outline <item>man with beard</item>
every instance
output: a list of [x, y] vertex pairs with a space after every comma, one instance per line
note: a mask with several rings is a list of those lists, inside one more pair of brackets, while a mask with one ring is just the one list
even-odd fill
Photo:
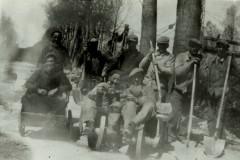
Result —
[[41, 54], [38, 60], [38, 62], [37, 66], [40, 67], [42, 66], [44, 62], [44, 58], [50, 53], [51, 53], [55, 54], [56, 58], [56, 69], [61, 70], [65, 69], [68, 70], [72, 70], [72, 66], [71, 61], [66, 48], [62, 45], [61, 40], [62, 42], [62, 33], [59, 31], [53, 31], [51, 35], [51, 40], [50, 44], [49, 44], [43, 49]]
[[[228, 50], [230, 46], [227, 41], [223, 40], [218, 40], [216, 44], [216, 54], [211, 56], [208, 56], [205, 60], [202, 66], [203, 69], [201, 71], [204, 76], [203, 82], [206, 82], [203, 84], [206, 88], [206, 96], [205, 96], [209, 105], [205, 111], [204, 116], [208, 121], [209, 136], [213, 136], [215, 130], [217, 115], [220, 104], [225, 79], [230, 56], [230, 54]], [[234, 57], [232, 57], [228, 82], [227, 91], [228, 93], [230, 86], [231, 88], [231, 81], [238, 73], [238, 66], [236, 61]], [[224, 136], [222, 134], [223, 128], [222, 123], [220, 123], [220, 124], [221, 131], [220, 136]], [[226, 101], [225, 99], [224, 104]], [[222, 113], [223, 114], [224, 110]]]
[[44, 65], [39, 69], [35, 71], [27, 81], [24, 86], [28, 89], [27, 90], [25, 94], [22, 98], [22, 103], [23, 105], [22, 110], [23, 112], [27, 112], [48, 113], [54, 111], [55, 113], [64, 114], [65, 110], [62, 108], [66, 107], [67, 102], [68, 104], [67, 98], [65, 93], [71, 91], [72, 87], [68, 79], [62, 70], [59, 70], [58, 66], [56, 64], [57, 58], [54, 53], [50, 53], [45, 57], [44, 61]]

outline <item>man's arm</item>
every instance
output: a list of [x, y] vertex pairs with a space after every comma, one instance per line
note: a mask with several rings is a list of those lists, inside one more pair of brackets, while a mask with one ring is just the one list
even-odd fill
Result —
[[39, 78], [40, 70], [36, 70], [30, 77], [27, 81], [26, 80], [25, 86], [28, 90], [35, 91], [37, 91], [38, 87], [36, 83]]
[[172, 75], [173, 74], [174, 66], [174, 57], [175, 56], [171, 55], [165, 64], [158, 63], [157, 62], [158, 66], [160, 72], [168, 75]]
[[176, 57], [175, 64], [175, 76], [178, 77], [187, 76], [187, 75], [190, 71], [191, 67], [193, 63], [193, 61], [186, 61], [185, 63], [182, 56], [184, 55], [179, 55]]

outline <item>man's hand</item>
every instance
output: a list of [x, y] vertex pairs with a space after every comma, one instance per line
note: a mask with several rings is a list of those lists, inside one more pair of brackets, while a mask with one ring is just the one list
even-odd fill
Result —
[[58, 90], [58, 88], [54, 89], [53, 89], [48, 92], [48, 96], [52, 96], [56, 94]]
[[191, 60], [191, 65], [194, 64], [195, 64], [199, 65], [201, 60], [199, 57], [193, 57]]
[[48, 92], [44, 89], [40, 89], [40, 88], [37, 90], [38, 94], [42, 95], [46, 95], [47, 93]]
[[153, 63], [153, 65], [157, 65], [159, 72], [162, 72], [164, 69], [164, 64], [161, 64], [158, 60], [154, 60]]

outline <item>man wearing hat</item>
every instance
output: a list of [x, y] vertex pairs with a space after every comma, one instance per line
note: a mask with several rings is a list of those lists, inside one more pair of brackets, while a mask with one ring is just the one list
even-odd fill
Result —
[[[208, 121], [209, 132], [210, 136], [213, 136], [215, 130], [215, 126], [217, 115], [217, 111], [220, 105], [221, 97], [223, 90], [224, 83], [226, 75], [227, 67], [229, 61], [229, 57], [230, 55], [228, 51], [228, 50], [230, 46], [227, 41], [223, 40], [218, 40], [216, 44], [216, 54], [211, 56], [208, 56], [205, 60], [203, 64], [204, 69], [199, 71], [203, 71], [201, 75], [204, 75], [205, 86], [206, 96], [209, 105], [208, 107], [205, 114], [203, 114]], [[228, 91], [231, 84], [231, 79], [238, 74], [238, 66], [236, 61], [234, 57], [232, 57], [232, 58], [230, 70], [229, 76], [230, 74], [227, 90]]]
[[44, 58], [50, 53], [54, 53], [57, 59], [56, 60], [56, 68], [60, 70], [63, 70], [63, 68], [67, 70], [71, 70], [72, 68], [71, 61], [66, 48], [62, 45], [61, 40], [62, 42], [62, 33], [60, 31], [56, 30], [52, 32], [51, 37], [51, 43], [49, 44], [43, 49], [41, 54], [38, 60], [38, 62], [37, 66], [40, 68], [44, 63]]
[[[158, 49], [155, 53], [149, 52], [147, 56], [144, 57], [139, 66], [143, 68], [144, 68], [145, 72], [147, 72], [145, 77], [147, 81], [143, 82], [145, 83], [154, 82], [156, 86], [155, 74], [153, 64], [158, 66], [160, 80], [161, 86], [162, 102], [166, 102], [166, 96], [168, 92], [168, 84], [170, 76], [173, 74], [174, 60], [174, 56], [167, 51], [167, 49], [169, 46], [169, 38], [165, 36], [163, 36], [159, 38], [158, 37], [157, 42]], [[154, 63], [150, 63], [152, 59], [152, 55], [153, 53], [156, 58], [157, 59], [152, 62]]]
[[127, 140], [131, 139], [133, 134], [134, 134], [136, 127], [147, 122], [156, 115], [155, 107], [156, 99], [157, 95], [152, 85], [144, 85], [143, 82], [144, 76], [144, 72], [142, 68], [136, 68], [131, 71], [129, 75], [130, 83], [131, 83], [129, 87], [128, 88], [124, 90], [122, 97], [123, 98], [122, 102], [123, 106], [122, 108], [122, 112], [124, 123], [123, 140], [124, 144]]
[[128, 38], [127, 36], [127, 41], [128, 49], [123, 51], [118, 57], [117, 59], [120, 61], [120, 65], [119, 68], [121, 72], [122, 81], [126, 81], [128, 80], [128, 76], [131, 71], [138, 66], [142, 59], [143, 59], [144, 55], [137, 50], [136, 47], [138, 43], [138, 37], [134, 34], [129, 34]]
[[[172, 114], [171, 112], [170, 117], [170, 135], [174, 137], [173, 130], [175, 126], [176, 128], [178, 123], [180, 119], [179, 115], [180, 116], [187, 117], [190, 107], [192, 82], [193, 80], [193, 69], [194, 64], [200, 65], [202, 58], [201, 54], [199, 52], [202, 46], [200, 41], [197, 39], [193, 38], [189, 40], [189, 47], [188, 51], [181, 53], [179, 53], [176, 57], [174, 70], [175, 68], [175, 79], [173, 91], [172, 91], [170, 100], [173, 108]], [[178, 114], [181, 113], [182, 115]]]
[[84, 63], [85, 67], [85, 77], [84, 84], [81, 85], [83, 85], [82, 90], [90, 90], [98, 83], [102, 82], [103, 80], [102, 76], [102, 72], [104, 68], [105, 63], [110, 63], [111, 65], [112, 60], [109, 58], [105, 56], [97, 49], [98, 47], [98, 40], [95, 38], [91, 38], [85, 47], [82, 53], [78, 55], [77, 60], [77, 67], [81, 67]]

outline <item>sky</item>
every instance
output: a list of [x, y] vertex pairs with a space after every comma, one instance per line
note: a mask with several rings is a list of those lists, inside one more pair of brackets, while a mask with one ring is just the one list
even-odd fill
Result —
[[[5, 12], [9, 16], [11, 17], [14, 23], [14, 27], [17, 33], [17, 42], [20, 47], [28, 47], [33, 45], [39, 41], [43, 35], [45, 30], [46, 30], [45, 25], [47, 21], [44, 5], [51, 0], [0, 0], [0, 10]], [[173, 40], [174, 34], [174, 29], [163, 32], [165, 27], [170, 24], [175, 23], [176, 19], [176, 12], [177, 0], [157, 0], [158, 5], [157, 8], [157, 25], [158, 35], [165, 35], [169, 36], [171, 40]], [[141, 0], [124, 0], [125, 4], [121, 15], [121, 19], [125, 19], [124, 24], [129, 24], [130, 28], [130, 32], [134, 32], [136, 35], [140, 36], [141, 30], [141, 23], [142, 7]], [[205, 23], [209, 20], [216, 24], [221, 28], [221, 22], [225, 17], [226, 10], [232, 5], [236, 5], [240, 7], [240, 0], [206, 0], [206, 10]]]

